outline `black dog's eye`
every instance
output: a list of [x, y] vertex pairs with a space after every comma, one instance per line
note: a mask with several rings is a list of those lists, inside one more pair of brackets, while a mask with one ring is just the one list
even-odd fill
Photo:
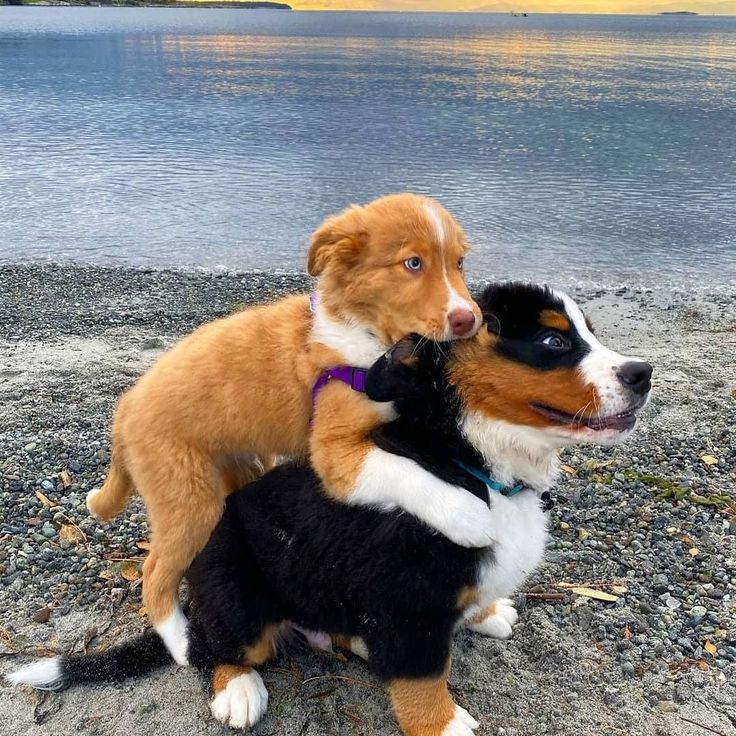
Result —
[[559, 332], [545, 333], [539, 340], [539, 342], [555, 350], [564, 350], [570, 348], [570, 342], [568, 338]]

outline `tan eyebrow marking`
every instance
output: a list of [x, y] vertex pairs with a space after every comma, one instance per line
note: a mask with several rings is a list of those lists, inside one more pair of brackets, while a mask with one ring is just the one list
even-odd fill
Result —
[[549, 309], [541, 310], [539, 321], [542, 326], [559, 330], [565, 332], [569, 332], [571, 328], [568, 318], [558, 311]]

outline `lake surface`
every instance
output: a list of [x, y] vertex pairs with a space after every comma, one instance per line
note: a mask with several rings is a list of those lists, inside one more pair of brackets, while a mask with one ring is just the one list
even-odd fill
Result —
[[220, 9], [4, 8], [0, 8], [0, 260], [47, 258], [152, 265], [187, 265], [303, 269], [307, 238], [321, 218], [351, 202], [363, 202], [390, 191], [411, 190], [435, 195], [459, 218], [475, 248], [467, 267], [476, 274], [554, 278], [615, 279], [726, 280], [736, 277], [736, 18], [696, 17], [511, 16], [507, 15], [314, 13]]

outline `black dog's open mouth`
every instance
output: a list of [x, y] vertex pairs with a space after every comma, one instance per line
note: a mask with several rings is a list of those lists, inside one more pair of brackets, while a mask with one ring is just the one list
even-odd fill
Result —
[[572, 415], [541, 404], [531, 403], [530, 407], [539, 414], [560, 424], [567, 425], [574, 429], [586, 428], [596, 431], [612, 430], [622, 432], [633, 428], [636, 423], [636, 407], [619, 414], [608, 416], [590, 416]]

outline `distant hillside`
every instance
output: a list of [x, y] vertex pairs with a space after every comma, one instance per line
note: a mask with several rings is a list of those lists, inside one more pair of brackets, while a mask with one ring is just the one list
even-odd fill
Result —
[[266, 0], [235, 0], [231, 2], [226, 0], [90, 0], [0, 0], [0, 5], [57, 6], [119, 6], [142, 7], [197, 7], [220, 8], [261, 9], [292, 10], [291, 6], [285, 3]]

